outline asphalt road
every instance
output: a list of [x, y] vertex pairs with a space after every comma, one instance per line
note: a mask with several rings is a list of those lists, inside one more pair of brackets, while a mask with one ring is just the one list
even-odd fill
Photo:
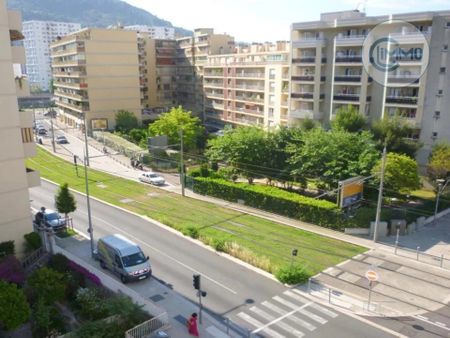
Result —
[[[314, 310], [315, 304], [307, 300], [303, 302], [288, 296], [290, 289], [273, 280], [219, 255], [171, 231], [139, 217], [91, 199], [92, 218], [95, 238], [114, 233], [120, 233], [137, 242], [150, 257], [154, 276], [187, 298], [195, 302], [196, 296], [192, 284], [192, 275], [199, 272], [202, 276], [202, 287], [208, 294], [203, 303], [206, 309], [215, 315], [227, 317], [250, 330], [257, 330], [262, 326], [267, 328], [258, 332], [259, 336], [268, 337], [273, 336], [272, 331], [283, 332], [279, 337], [299, 337], [300, 334], [286, 333], [286, 328], [292, 328], [300, 319], [294, 317], [296, 313], [289, 315], [295, 302], [299, 309], [307, 306], [314, 326], [307, 323], [309, 331], [303, 327], [302, 331], [309, 337], [392, 337], [392, 335], [337, 311]], [[30, 189], [31, 204], [35, 209], [44, 206], [51, 208], [54, 204], [55, 186], [43, 180], [41, 186]], [[74, 227], [87, 235], [87, 217], [86, 198], [82, 195], [76, 194], [78, 210], [72, 214]], [[290, 320], [290, 325], [280, 323], [283, 318]], [[285, 329], [278, 330], [277, 323], [268, 325], [272, 322], [276, 322]], [[284, 302], [275, 307], [275, 299]], [[272, 306], [280, 313], [273, 312]], [[283, 309], [288, 315], [283, 316]], [[264, 306], [268, 307], [262, 312]]]

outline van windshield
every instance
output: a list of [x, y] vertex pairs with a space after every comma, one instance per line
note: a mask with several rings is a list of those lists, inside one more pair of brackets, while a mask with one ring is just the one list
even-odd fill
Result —
[[122, 257], [122, 259], [124, 267], [129, 267], [140, 264], [144, 263], [146, 260], [146, 258], [142, 252], [139, 252], [134, 254]]

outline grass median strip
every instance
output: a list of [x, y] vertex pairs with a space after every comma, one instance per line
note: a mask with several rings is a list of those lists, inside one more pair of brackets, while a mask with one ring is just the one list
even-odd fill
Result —
[[[307, 267], [310, 272], [314, 274], [324, 269], [365, 251], [365, 248], [305, 231], [261, 218], [222, 207], [215, 204], [186, 197], [160, 189], [91, 169], [88, 169], [90, 195], [128, 210], [150, 217], [193, 237], [197, 238], [217, 249], [225, 251], [270, 272], [274, 272], [291, 263], [291, 250], [297, 248], [299, 253], [294, 262]], [[27, 166], [35, 170], [39, 170], [42, 177], [60, 184], [67, 183], [75, 190], [85, 192], [84, 170], [78, 169], [78, 176], [72, 163], [59, 158], [40, 148], [39, 147], [37, 157], [27, 160]]]

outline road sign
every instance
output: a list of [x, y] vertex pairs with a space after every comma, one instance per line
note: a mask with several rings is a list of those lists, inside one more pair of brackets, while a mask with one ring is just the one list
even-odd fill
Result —
[[377, 272], [373, 270], [368, 270], [367, 272], [366, 270], [365, 276], [370, 282], [374, 282], [378, 280], [379, 276]]

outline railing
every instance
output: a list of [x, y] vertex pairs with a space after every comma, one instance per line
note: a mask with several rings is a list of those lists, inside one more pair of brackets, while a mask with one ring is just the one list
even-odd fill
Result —
[[337, 94], [333, 96], [333, 99], [339, 101], [359, 101], [360, 96], [358, 95], [360, 94]]
[[336, 75], [334, 79], [337, 82], [360, 82], [361, 80], [361, 75]]
[[159, 330], [165, 330], [170, 328], [169, 317], [166, 311], [158, 316], [153, 318], [134, 327], [125, 332], [125, 338], [135, 338], [148, 337], [155, 332]]
[[239, 95], [235, 96], [235, 100], [247, 101], [256, 102], [264, 102], [264, 99], [254, 97], [250, 97], [238, 96]]
[[416, 105], [417, 103], [417, 97], [409, 96], [387, 96], [386, 99], [386, 103], [408, 104], [412, 105]]
[[237, 107], [236, 110], [236, 111], [246, 113], [262, 116], [264, 115], [264, 112], [260, 110], [259, 111], [257, 110], [248, 109], [244, 108]]
[[245, 78], [247, 77], [260, 78], [264, 78], [265, 74], [263, 73], [237, 73], [236, 72], [235, 77], [241, 77]]
[[410, 74], [406, 75], [394, 75], [388, 76], [388, 82], [391, 83], [419, 83], [420, 79], [420, 74]]
[[360, 55], [351, 55], [353, 56], [347, 55], [349, 56], [336, 56], [335, 58], [335, 62], [337, 63], [341, 62], [358, 63], [362, 62], [362, 56]]
[[[315, 76], [313, 75], [302, 75], [300, 76], [292, 76], [291, 79], [293, 81], [299, 81], [314, 82], [315, 80]], [[325, 76], [321, 76], [320, 79], [321, 82], [325, 81]]]
[[22, 262], [22, 266], [25, 270], [29, 268], [35, 264], [37, 262], [44, 256], [45, 256], [46, 252], [42, 246], [41, 248], [40, 248], [36, 250], [25, 258]]
[[416, 247], [416, 250], [405, 247], [399, 246], [398, 241], [394, 246], [394, 254], [400, 256], [405, 257], [431, 265], [437, 266], [441, 268], [448, 269], [450, 270], [450, 259], [444, 257], [444, 254], [438, 256], [426, 253], [420, 250], [420, 246]]
[[313, 99], [314, 95], [314, 93], [311, 93], [306, 92], [302, 93], [292, 93], [291, 96], [293, 98], [298, 98], [309, 99]]

